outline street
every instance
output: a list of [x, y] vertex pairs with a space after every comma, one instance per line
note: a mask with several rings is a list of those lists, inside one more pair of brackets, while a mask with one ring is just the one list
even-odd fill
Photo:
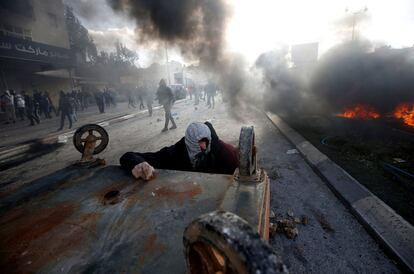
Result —
[[[271, 220], [288, 216], [307, 217], [308, 223], [298, 226], [298, 235], [294, 240], [278, 233], [270, 237], [270, 244], [281, 257], [291, 273], [400, 273], [393, 261], [388, 258], [362, 226], [344, 206], [315, 172], [310, 167], [302, 157], [263, 113], [258, 110], [243, 114], [244, 121], [235, 120], [229, 115], [226, 105], [219, 99], [215, 109], [208, 109], [202, 101], [195, 109], [193, 101], [186, 100], [174, 105], [172, 112], [177, 124], [177, 129], [161, 133], [164, 122], [164, 111], [156, 110], [151, 118], [144, 114], [104, 126], [109, 135], [109, 146], [98, 156], [106, 160], [107, 165], [119, 165], [119, 156], [128, 151], [154, 151], [173, 144], [183, 137], [187, 125], [194, 121], [211, 121], [220, 139], [237, 146], [241, 125], [253, 125], [255, 129], [258, 158], [258, 165], [266, 170], [271, 181]], [[72, 139], [68, 138], [67, 142], [54, 151], [1, 172], [0, 197], [22, 187], [31, 181], [73, 164], [81, 155], [73, 146]], [[83, 125], [80, 120], [75, 126]]]

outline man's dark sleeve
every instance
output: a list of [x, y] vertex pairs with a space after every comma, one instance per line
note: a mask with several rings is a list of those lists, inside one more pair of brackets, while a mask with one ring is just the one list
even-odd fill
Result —
[[127, 171], [131, 171], [136, 165], [141, 163], [145, 161], [155, 168], [160, 169], [174, 169], [177, 156], [180, 144], [182, 140], [177, 143], [169, 147], [165, 147], [160, 150], [156, 152], [139, 153], [137, 152], [128, 152], [123, 155], [120, 159], [120, 163], [123, 169]]

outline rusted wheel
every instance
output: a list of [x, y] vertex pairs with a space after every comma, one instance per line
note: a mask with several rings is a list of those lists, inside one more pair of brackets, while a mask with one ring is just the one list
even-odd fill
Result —
[[240, 159], [239, 167], [239, 171], [240, 175], [245, 176], [250, 176], [254, 174], [256, 170], [256, 158], [255, 137], [254, 130], [253, 126], [243, 126], [240, 133], [239, 144], [239, 161]]
[[275, 254], [269, 245], [260, 238], [259, 234], [252, 229], [248, 223], [233, 213], [221, 211], [215, 211], [201, 216], [188, 225], [184, 233], [184, 241], [187, 269], [189, 273], [213, 274], [220, 273], [238, 273], [242, 274], [253, 273], [287, 273], [286, 268]]
[[97, 141], [97, 145], [94, 150], [93, 154], [97, 154], [101, 152], [105, 149], [108, 144], [109, 140], [109, 137], [107, 131], [102, 127], [98, 125], [94, 124], [87, 124], [77, 129], [73, 136], [73, 143], [75, 147], [79, 152], [83, 153], [84, 149], [84, 144], [88, 135], [91, 134], [95, 136]]

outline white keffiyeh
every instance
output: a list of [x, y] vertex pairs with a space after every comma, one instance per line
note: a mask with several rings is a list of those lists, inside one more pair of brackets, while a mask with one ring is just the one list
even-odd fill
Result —
[[200, 146], [198, 142], [202, 139], [205, 138], [209, 140], [208, 146], [206, 152], [210, 152], [211, 136], [211, 132], [208, 126], [203, 123], [199, 122], [195, 122], [190, 124], [187, 128], [185, 135], [185, 142], [188, 153], [191, 163], [194, 168], [195, 165], [196, 155], [201, 152], [202, 152]]

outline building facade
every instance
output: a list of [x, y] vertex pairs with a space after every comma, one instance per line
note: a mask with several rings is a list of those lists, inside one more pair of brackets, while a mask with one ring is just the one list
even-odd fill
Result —
[[46, 90], [53, 95], [57, 94], [60, 89], [66, 90], [70, 90], [72, 86], [71, 74], [73, 73], [74, 63], [74, 59], [70, 47], [64, 12], [64, 6], [61, 0], [15, 0], [11, 1], [0, 1], [0, 90], [11, 89], [18, 91], [24, 90], [29, 92], [37, 89], [42, 91]]

